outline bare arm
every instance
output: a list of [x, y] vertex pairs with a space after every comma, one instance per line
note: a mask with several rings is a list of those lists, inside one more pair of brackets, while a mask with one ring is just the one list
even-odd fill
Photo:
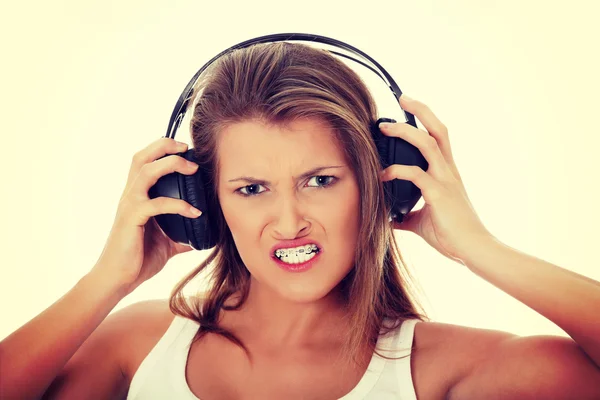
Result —
[[464, 263], [472, 271], [554, 322], [568, 334], [570, 338], [546, 335], [542, 336], [498, 338], [496, 342], [479, 352], [486, 357], [473, 356], [473, 368], [450, 390], [449, 399], [486, 398], [600, 399], [600, 319], [598, 312], [600, 305], [600, 283], [514, 249], [497, 240], [479, 242]]
[[[93, 269], [80, 280], [71, 290], [36, 317], [0, 342], [0, 398], [38, 399], [42, 397], [51, 384], [74, 354], [127, 293], [116, 285], [113, 279], [105, 278]], [[99, 364], [104, 360], [98, 360]]]
[[175, 172], [192, 175], [199, 166], [178, 155], [188, 147], [164, 136], [134, 155], [126, 186], [119, 203], [114, 223], [102, 253], [92, 270], [87, 274], [67, 293], [39, 315], [0, 342], [0, 399], [77, 398], [109, 398], [120, 397], [124, 388], [124, 377], [121, 371], [119, 352], [115, 347], [124, 331], [124, 323], [135, 311], [119, 312], [103, 321], [120, 300], [144, 282], [158, 273], [172, 256], [192, 250], [190, 246], [173, 242], [163, 234], [153, 216], [175, 213], [188, 218], [197, 218], [186, 201], [162, 196], [149, 200], [148, 192], [161, 176]]

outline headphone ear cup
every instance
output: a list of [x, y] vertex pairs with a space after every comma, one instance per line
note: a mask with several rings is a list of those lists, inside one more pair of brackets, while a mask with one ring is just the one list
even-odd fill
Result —
[[199, 165], [197, 171], [192, 175], [179, 174], [182, 179], [181, 186], [182, 188], [181, 193], [184, 200], [196, 208], [202, 211], [202, 216], [195, 218], [190, 218], [184, 217], [184, 221], [190, 245], [197, 250], [202, 250], [209, 249], [215, 246], [217, 237], [215, 233], [214, 223], [211, 223], [210, 218], [213, 214], [208, 200], [208, 196], [211, 192], [212, 188], [205, 184], [210, 178], [203, 167], [194, 156], [193, 148], [190, 148], [182, 155], [186, 160], [191, 161]]
[[[181, 199], [204, 212], [197, 218], [190, 218], [177, 214], [161, 214], [154, 217], [162, 231], [172, 240], [178, 243], [191, 246], [196, 250], [210, 249], [215, 246], [217, 236], [214, 232], [213, 224], [210, 223], [209, 218], [212, 214], [206, 199], [206, 194], [210, 192], [210, 188], [205, 187], [204, 182], [208, 182], [207, 175], [200, 166], [194, 174], [188, 175], [175, 172], [162, 176], [148, 191], [149, 198], [166, 197]], [[193, 148], [185, 152], [176, 154], [183, 158], [197, 163], [193, 155]]]
[[216, 236], [208, 218], [209, 216], [206, 198], [208, 190], [203, 183], [202, 174], [199, 167], [195, 174], [189, 175], [180, 174], [183, 178], [183, 188], [184, 200], [190, 204], [203, 212], [201, 216], [197, 218], [190, 218], [184, 217], [184, 221], [190, 244], [195, 250], [203, 250], [213, 248], [216, 244]]
[[[379, 126], [380, 122], [389, 122], [396, 123], [396, 120], [389, 118], [379, 118], [372, 127], [372, 133], [375, 144], [377, 148], [381, 165], [383, 170], [393, 164], [410, 165], [417, 165], [427, 172], [428, 164], [421, 152], [413, 145], [400, 138], [387, 136], [380, 131]], [[386, 203], [390, 212], [388, 219], [402, 222], [404, 216], [412, 210], [421, 197], [421, 191], [415, 184], [407, 180], [395, 179], [383, 183]]]

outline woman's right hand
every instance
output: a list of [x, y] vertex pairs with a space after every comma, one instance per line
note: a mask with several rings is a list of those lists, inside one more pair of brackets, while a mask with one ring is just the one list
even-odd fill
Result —
[[[164, 234], [153, 217], [162, 214], [178, 214], [190, 218], [198, 218], [191, 211], [192, 206], [184, 200], [165, 197], [149, 198], [148, 190], [163, 176], [176, 171], [183, 174], [190, 175], [197, 171], [198, 166], [192, 167], [185, 158], [175, 155], [187, 151], [187, 144], [178, 142], [173, 139], [162, 137], [134, 155], [125, 189], [119, 202], [115, 220], [104, 248], [96, 264], [92, 270], [111, 280], [127, 294], [162, 270], [168, 260], [177, 254], [189, 251], [194, 248], [173, 241]], [[173, 154], [159, 159], [166, 154]]]

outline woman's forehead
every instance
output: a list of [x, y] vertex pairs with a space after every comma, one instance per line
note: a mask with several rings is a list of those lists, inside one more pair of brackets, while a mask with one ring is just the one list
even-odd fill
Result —
[[229, 169], [238, 166], [261, 165], [268, 168], [284, 168], [296, 165], [306, 165], [318, 162], [344, 162], [344, 155], [334, 134], [332, 128], [325, 123], [316, 119], [303, 119], [288, 123], [284, 126], [268, 124], [257, 121], [246, 121], [229, 125], [219, 133], [218, 144], [218, 151], [220, 168]]

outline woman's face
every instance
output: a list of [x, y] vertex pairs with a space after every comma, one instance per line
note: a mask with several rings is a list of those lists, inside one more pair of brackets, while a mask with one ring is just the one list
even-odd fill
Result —
[[[326, 296], [352, 269], [357, 241], [359, 218], [359, 191], [356, 178], [337, 143], [329, 126], [317, 119], [303, 119], [290, 124], [286, 129], [253, 121], [232, 124], [220, 132], [218, 140], [219, 177], [218, 190], [219, 201], [241, 258], [252, 276], [254, 289], [267, 291], [294, 302], [311, 302]], [[313, 267], [303, 272], [290, 272], [281, 268], [271, 257], [271, 247], [283, 241], [298, 238], [312, 239], [319, 243], [322, 251]], [[306, 172], [322, 166], [329, 167], [300, 179]], [[243, 176], [253, 178], [249, 180], [235, 180]]]

